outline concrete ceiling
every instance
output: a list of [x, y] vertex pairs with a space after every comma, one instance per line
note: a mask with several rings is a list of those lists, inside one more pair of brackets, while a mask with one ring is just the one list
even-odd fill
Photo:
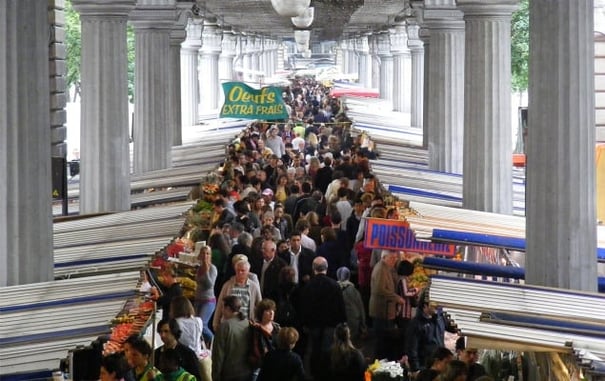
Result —
[[[312, 27], [312, 43], [326, 41], [337, 40], [344, 36], [359, 33], [382, 30], [392, 25], [395, 17], [401, 14], [408, 5], [409, 0], [312, 0], [311, 6], [315, 7], [315, 15]], [[197, 4], [205, 14], [215, 16], [221, 24], [233, 27], [234, 31], [255, 33], [285, 39], [293, 38], [294, 27], [289, 18], [279, 16], [274, 10], [271, 4], [271, 0], [198, 0]]]

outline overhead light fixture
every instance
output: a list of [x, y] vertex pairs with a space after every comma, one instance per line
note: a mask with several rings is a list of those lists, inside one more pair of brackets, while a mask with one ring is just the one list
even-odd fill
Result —
[[310, 4], [310, 0], [271, 0], [272, 5], [274, 9], [280, 16], [285, 17], [297, 17], [303, 14]]
[[314, 17], [314, 7], [308, 7], [302, 14], [296, 17], [292, 17], [291, 20], [294, 26], [298, 27], [299, 28], [305, 28], [309, 27], [313, 23]]

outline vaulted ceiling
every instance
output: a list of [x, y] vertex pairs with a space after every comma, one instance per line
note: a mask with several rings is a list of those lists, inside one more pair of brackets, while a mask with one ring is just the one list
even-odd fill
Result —
[[[315, 16], [312, 26], [312, 42], [335, 40], [347, 35], [380, 30], [384, 29], [392, 25], [396, 16], [402, 14], [409, 1], [405, 0], [312, 0], [311, 6], [315, 7]], [[216, 16], [220, 24], [232, 26], [235, 31], [256, 33], [279, 38], [292, 38], [294, 29], [290, 18], [282, 17], [276, 13], [271, 4], [271, 0], [196, 0], [205, 15]]]

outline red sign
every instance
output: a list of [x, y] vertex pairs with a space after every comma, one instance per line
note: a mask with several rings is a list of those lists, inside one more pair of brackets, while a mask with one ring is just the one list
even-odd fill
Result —
[[414, 233], [409, 227], [407, 222], [403, 220], [394, 220], [374, 218], [368, 218], [366, 221], [366, 227], [364, 245], [366, 248], [377, 249], [384, 249], [398, 251], [409, 251], [427, 254], [432, 254], [448, 256], [455, 256], [455, 245], [418, 241], [416, 239]]

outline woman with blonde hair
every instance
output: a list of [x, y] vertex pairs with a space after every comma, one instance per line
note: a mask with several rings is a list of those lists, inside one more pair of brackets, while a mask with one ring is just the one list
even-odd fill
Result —
[[173, 299], [170, 305], [170, 317], [176, 320], [182, 333], [179, 342], [193, 350], [199, 357], [202, 353], [202, 341], [203, 323], [201, 319], [193, 314], [195, 313], [192, 303], [184, 296], [178, 296]]
[[208, 325], [208, 323], [216, 307], [215, 284], [217, 277], [218, 271], [216, 267], [212, 262], [212, 249], [208, 246], [202, 246], [197, 257], [200, 264], [196, 273], [196, 282], [197, 284], [195, 298], [195, 314], [205, 323], [203, 327], [203, 336], [205, 341], [211, 342], [214, 336]]

